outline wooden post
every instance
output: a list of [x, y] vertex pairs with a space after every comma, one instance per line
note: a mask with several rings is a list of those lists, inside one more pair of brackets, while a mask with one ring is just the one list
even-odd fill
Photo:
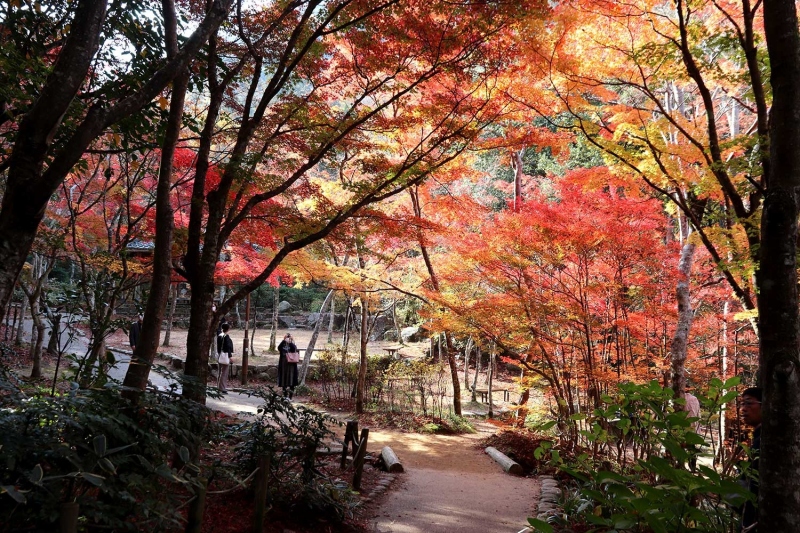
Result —
[[242, 371], [241, 376], [241, 384], [246, 386], [248, 378], [248, 369], [249, 347], [248, 326], [249, 328], [250, 310], [251, 296], [248, 292], [246, 301], [245, 318], [245, 322], [242, 358], [242, 363], [241, 367]]
[[353, 486], [354, 490], [359, 490], [363, 471], [363, 466], [367, 448], [369, 429], [364, 427], [361, 432], [361, 436], [359, 440], [359, 446], [357, 451], [354, 456], [354, 468], [355, 470], [353, 480]]
[[258, 461], [258, 470], [254, 482], [255, 501], [254, 508], [253, 527], [252, 529], [253, 533], [263, 533], [263, 525], [266, 513], [268, 487], [270, 471], [270, 459], [268, 455], [262, 455]]
[[202, 528], [207, 486], [207, 479], [199, 477], [194, 485], [195, 493], [195, 497], [190, 503], [187, 515], [187, 523], [185, 533], [201, 533]]
[[355, 458], [357, 444], [356, 440], [358, 433], [358, 420], [348, 420], [346, 424], [345, 436], [342, 451], [341, 464], [340, 466], [342, 469], [346, 467], [346, 463], [348, 444], [352, 442], [353, 450], [353, 455]]
[[488, 394], [488, 403], [489, 407], [488, 414], [488, 418], [493, 418], [493, 380], [495, 365], [494, 366], [495, 356], [495, 346], [493, 342], [489, 358], [488, 377]]
[[60, 505], [59, 528], [59, 533], [77, 533], [77, 526], [79, 514], [79, 504], [75, 502], [65, 502]]

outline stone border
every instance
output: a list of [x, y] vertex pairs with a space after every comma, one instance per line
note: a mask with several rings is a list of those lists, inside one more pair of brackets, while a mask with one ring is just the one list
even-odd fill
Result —
[[357, 505], [362, 505], [371, 502], [373, 499], [387, 491], [396, 478], [396, 474], [386, 473], [382, 473], [377, 485], [370, 493], [363, 497]]
[[544, 519], [549, 515], [558, 510], [558, 503], [561, 496], [561, 491], [556, 480], [551, 475], [544, 475], [539, 477], [541, 481], [541, 491], [536, 514], [538, 519]]

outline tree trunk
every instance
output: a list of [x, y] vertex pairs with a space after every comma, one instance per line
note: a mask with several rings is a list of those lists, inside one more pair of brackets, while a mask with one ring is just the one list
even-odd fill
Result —
[[272, 315], [272, 323], [270, 335], [269, 347], [268, 349], [269, 353], [275, 353], [277, 344], [276, 344], [278, 320], [279, 292], [280, 283], [278, 280], [278, 284], [274, 287], [274, 291]]
[[770, 169], [762, 217], [759, 284], [760, 375], [763, 387], [762, 428], [759, 470], [759, 509], [758, 530], [764, 532], [800, 531], [800, 317], [798, 311], [796, 240], [798, 212], [797, 197], [800, 180], [800, 39], [795, 0], [767, 0], [764, 5], [764, 23], [769, 55], [773, 105], [770, 117]]
[[24, 336], [24, 318], [26, 313], [27, 305], [27, 298], [22, 298], [20, 305], [20, 313], [18, 326], [16, 331], [15, 340], [15, 345], [19, 346], [22, 344]]
[[489, 356], [488, 381], [488, 388], [487, 386], [488, 394], [488, 405], [489, 403], [488, 417], [491, 418], [493, 417], [493, 386], [494, 368], [495, 366], [494, 361], [496, 357], [494, 346]]
[[342, 343], [342, 349], [343, 353], [346, 353], [348, 348], [349, 342], [349, 338], [350, 326], [352, 315], [352, 302], [348, 296], [346, 304], [347, 304], [345, 316], [343, 336]]
[[398, 342], [403, 346], [403, 341], [401, 333], [401, 329], [398, 322], [396, 309], [397, 305], [397, 301], [395, 299], [392, 304], [392, 319], [396, 337]]
[[51, 354], [56, 354], [59, 352], [61, 317], [62, 319], [62, 314], [55, 314], [47, 316], [50, 322], [51, 330], [47, 350]]
[[304, 386], [310, 361], [321, 327], [323, 315], [327, 307], [332, 300], [334, 291], [330, 290], [327, 295], [320, 308], [319, 314], [319, 318], [316, 323], [311, 337], [305, 351], [300, 376], [300, 384]]
[[476, 369], [475, 374], [473, 379], [472, 388], [471, 401], [476, 403], [477, 399], [476, 392], [478, 377], [480, 373], [481, 361], [481, 352], [480, 347], [476, 344], [475, 348], [476, 354]]
[[469, 337], [466, 344], [464, 354], [464, 387], [468, 389], [470, 384], [469, 379], [469, 365], [470, 355], [474, 344], [472, 337]]
[[90, 388], [95, 380], [95, 364], [101, 365], [105, 354], [105, 344], [104, 331], [101, 329], [93, 329], [91, 330], [92, 338], [89, 353], [83, 362], [80, 368], [80, 374], [79, 379], [80, 387], [84, 389]]
[[173, 326], [174, 317], [178, 296], [178, 284], [176, 283], [172, 285], [172, 292], [165, 333], [163, 342], [161, 346], [167, 347], [171, 346], [170, 343], [171, 330]]
[[679, 278], [676, 289], [676, 299], [678, 310], [678, 318], [676, 328], [671, 344], [671, 363], [672, 375], [671, 380], [675, 398], [682, 398], [685, 393], [686, 386], [685, 365], [687, 357], [687, 348], [689, 332], [691, 327], [693, 316], [690, 299], [690, 288], [691, 274], [695, 245], [687, 240], [682, 249], [679, 265]]
[[[452, 342], [445, 332], [445, 337], [448, 343], [448, 363], [450, 367], [453, 392], [453, 403], [454, 413], [458, 416], [462, 416], [460, 383], [457, 373], [457, 367], [453, 347], [449, 345]], [[422, 234], [418, 233], [417, 237], [421, 253], [433, 287], [438, 292], [440, 292], [440, 286]], [[416, 188], [409, 190], [411, 196], [414, 213], [418, 218], [422, 218], [421, 206]], [[433, 357], [433, 352], [430, 356]]]
[[511, 166], [514, 172], [514, 198], [513, 211], [518, 212], [521, 206], [522, 200], [522, 189], [521, 191], [523, 172], [523, 149], [512, 152]]
[[367, 356], [368, 328], [368, 311], [367, 296], [364, 292], [361, 299], [361, 317], [360, 340], [360, 363], [358, 375], [356, 401], [356, 413], [361, 415], [364, 411], [364, 401], [366, 385], [366, 378], [368, 361]]
[[330, 314], [327, 334], [327, 344], [333, 344], [333, 335], [335, 324], [335, 296], [331, 299], [330, 308]]
[[41, 360], [44, 337], [46, 328], [43, 320], [40, 317], [36, 324], [36, 331], [37, 333], [35, 346], [32, 346], [33, 364], [30, 378], [42, 378], [41, 369]]
[[[169, 298], [172, 270], [172, 246], [174, 227], [174, 213], [171, 202], [171, 181], [174, 156], [181, 128], [185, 97], [187, 91], [190, 74], [187, 69], [176, 77], [173, 85], [168, 122], [162, 147], [156, 199], [156, 223], [152, 279], [143, 317], [139, 341], [136, 345], [123, 384], [125, 388], [124, 395], [134, 402], [138, 396], [137, 391], [145, 391], [151, 367], [157, 353], [166, 304]], [[163, 4], [169, 58], [178, 53], [176, 18], [173, 5], [169, 1], [165, 0]]]

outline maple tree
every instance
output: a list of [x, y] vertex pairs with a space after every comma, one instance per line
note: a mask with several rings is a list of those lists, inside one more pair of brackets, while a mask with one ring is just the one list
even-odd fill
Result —
[[[121, 325], [117, 316], [118, 305], [130, 298], [132, 289], [142, 284], [150, 270], [151, 257], [135, 255], [135, 244], [150, 242], [154, 231], [152, 189], [156, 180], [154, 168], [159, 154], [153, 150], [145, 152], [120, 153], [109, 156], [101, 154], [87, 156], [83, 161], [83, 170], [72, 173], [64, 183], [58, 200], [48, 209], [62, 221], [67, 253], [78, 269], [78, 291], [85, 307], [91, 339], [87, 357], [82, 360], [78, 371], [82, 386], [89, 386], [98, 379], [105, 380], [104, 371], [107, 367], [105, 341]], [[95, 375], [95, 364], [102, 370]]]
[[[210, 102], [198, 147], [185, 255], [179, 270], [193, 288], [186, 375], [198, 378], [197, 386], [186, 386], [185, 393], [195, 399], [203, 400], [210, 324], [267, 279], [287, 255], [327, 236], [332, 230], [367, 205], [391, 197], [457, 157], [485, 124], [491, 122], [499, 111], [493, 106], [491, 80], [503, 61], [490, 39], [517, 12], [494, 5], [426, 5], [425, 10], [416, 10], [412, 1], [403, 4], [349, 1], [336, 3], [279, 4], [255, 13], [237, 13], [240, 42], [245, 44], [230, 62], [220, 61], [222, 51], [241, 46], [214, 34], [207, 68]], [[273, 243], [264, 249], [268, 265], [211, 313], [211, 296], [219, 253], [250, 221], [267, 240], [274, 234]], [[210, 173], [212, 146], [228, 139], [227, 155], [217, 174]], [[330, 196], [327, 186], [313, 186], [308, 173], [320, 168], [343, 194]], [[231, 132], [217, 130], [224, 111], [236, 116]], [[371, 46], [377, 34], [386, 42], [384, 47]]]
[[[587, 1], [560, 3], [553, 25], [528, 53], [523, 69], [544, 81], [532, 92], [519, 85], [510, 89], [525, 106], [539, 111], [558, 127], [580, 130], [587, 140], [604, 151], [606, 160], [620, 178], [628, 176], [640, 179], [677, 211], [675, 216], [690, 225], [745, 309], [755, 310], [759, 236], [759, 216], [770, 160], [766, 149], [768, 92], [765, 87], [760, 2], [679, 1], [665, 9], [661, 4], [644, 0], [621, 4]], [[546, 92], [543, 102], [535, 100]], [[553, 50], [546, 57], [542, 49]]]
[[50, 198], [96, 139], [113, 127], [142, 132], [153, 128], [160, 112], [152, 102], [170, 82], [189, 65], [209, 36], [227, 16], [232, 0], [211, 2], [205, 14], [196, 18], [196, 29], [182, 43], [179, 52], [165, 61], [162, 52], [165, 46], [160, 34], [160, 21], [152, 13], [176, 11], [172, 0], [165, 0], [160, 4], [148, 2], [114, 2], [87, 0], [68, 2], [54, 0], [41, 3], [9, 2], [0, 21], [4, 44], [1, 55], [0, 107], [3, 111], [0, 125], [3, 147], [0, 166], [7, 176], [0, 213], [0, 310], [4, 315], [15, 284], [30, 249]]
[[[440, 291], [427, 291], [427, 297], [448, 309], [446, 313], [435, 313], [438, 322], [461, 335], [493, 340], [507, 356], [547, 383], [565, 417], [597, 406], [610, 385], [624, 379], [643, 381], [662, 378], [668, 366], [667, 344], [675, 325], [675, 300], [668, 288], [674, 285], [678, 270], [664, 260], [674, 254], [675, 245], [666, 244], [664, 237], [669, 228], [659, 202], [635, 195], [630, 197], [581, 188], [584, 171], [576, 171], [556, 183], [552, 199], [540, 194], [523, 202], [516, 214], [511, 210], [491, 214], [474, 207], [468, 222], [448, 234], [445, 245], [451, 258], [439, 257]], [[692, 366], [698, 371], [696, 347], [692, 345]], [[463, 214], [467, 200], [458, 199], [459, 210]]]

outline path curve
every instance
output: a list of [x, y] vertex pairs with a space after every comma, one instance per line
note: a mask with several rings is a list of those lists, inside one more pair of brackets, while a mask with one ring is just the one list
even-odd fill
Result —
[[491, 533], [520, 532], [527, 524], [527, 518], [532, 515], [540, 489], [538, 481], [533, 478], [514, 477], [503, 472], [502, 468], [476, 446], [482, 438], [494, 433], [495, 428], [485, 423], [477, 422], [478, 433], [453, 436], [412, 434], [386, 430], [371, 430], [369, 449], [380, 450], [385, 445], [391, 446], [405, 467], [405, 473], [398, 475], [389, 492], [370, 505], [367, 514], [373, 533]]

